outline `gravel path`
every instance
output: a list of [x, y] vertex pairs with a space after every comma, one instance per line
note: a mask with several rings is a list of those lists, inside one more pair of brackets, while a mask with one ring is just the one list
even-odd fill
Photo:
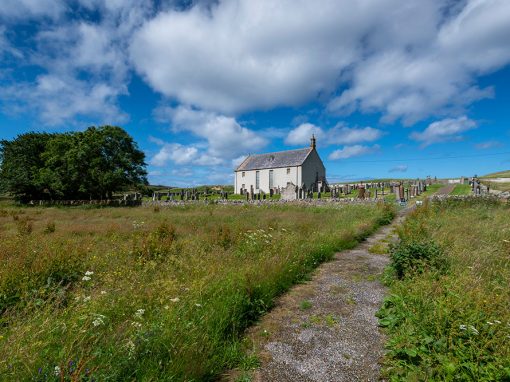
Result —
[[403, 216], [399, 216], [392, 226], [385, 226], [354, 249], [337, 253], [333, 260], [322, 265], [317, 269], [311, 281], [297, 286], [279, 299], [275, 308], [262, 319], [260, 323], [252, 328], [248, 335], [261, 362], [261, 366], [254, 374], [252, 380], [260, 382], [273, 381], [283, 382], [334, 381], [374, 381], [379, 379], [379, 361], [384, 352], [384, 339], [378, 328], [378, 321], [375, 314], [380, 307], [386, 291], [378, 279], [389, 260], [387, 255], [373, 254], [369, 250], [372, 246], [372, 252], [391, 237], [394, 225], [399, 223]]
[[449, 195], [454, 189], [456, 185], [454, 184], [448, 184], [437, 191], [436, 195]]

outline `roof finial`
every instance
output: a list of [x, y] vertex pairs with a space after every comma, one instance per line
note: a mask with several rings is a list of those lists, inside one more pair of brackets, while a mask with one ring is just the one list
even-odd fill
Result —
[[316, 139], [313, 133], [312, 135], [310, 147], [313, 149], [316, 149]]

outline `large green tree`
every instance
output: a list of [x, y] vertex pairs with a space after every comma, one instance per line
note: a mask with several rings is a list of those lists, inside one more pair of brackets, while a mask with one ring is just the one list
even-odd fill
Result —
[[17, 199], [24, 201], [44, 198], [44, 186], [40, 180], [40, 170], [44, 168], [44, 160], [42, 157], [48, 142], [54, 135], [43, 133], [27, 133], [18, 136], [17, 138], [11, 141], [5, 140], [0, 141], [0, 190], [11, 193]]
[[[139, 150], [135, 142], [122, 128], [113, 126], [89, 127], [85, 132], [78, 132], [59, 134], [47, 134], [31, 133], [18, 136], [14, 141], [0, 141], [0, 157], [2, 161], [0, 171], [3, 189], [21, 200], [40, 199], [96, 199], [111, 198], [114, 192], [137, 187], [147, 184], [144, 153]], [[26, 154], [35, 151], [31, 146], [37, 146], [37, 154], [35, 158]]]

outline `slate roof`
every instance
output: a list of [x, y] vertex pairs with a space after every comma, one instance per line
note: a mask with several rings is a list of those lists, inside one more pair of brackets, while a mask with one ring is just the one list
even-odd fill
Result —
[[273, 168], [290, 167], [302, 165], [309, 154], [313, 149], [309, 146], [308, 148], [286, 151], [262, 154], [248, 156], [235, 171], [243, 171], [263, 169]]

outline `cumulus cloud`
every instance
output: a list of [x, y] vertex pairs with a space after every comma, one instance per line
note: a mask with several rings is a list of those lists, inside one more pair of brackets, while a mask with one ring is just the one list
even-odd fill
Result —
[[[38, 77], [16, 76], [0, 85], [0, 97], [6, 110], [36, 110], [48, 124], [65, 123], [76, 117], [91, 115], [95, 118], [126, 120], [128, 116], [119, 109], [118, 98], [126, 94], [133, 69], [155, 90], [174, 102], [230, 118], [251, 110], [271, 109], [280, 106], [298, 106], [310, 101], [325, 102], [330, 112], [348, 114], [355, 111], [382, 113], [384, 121], [402, 120], [407, 125], [434, 115], [444, 118], [463, 114], [466, 106], [477, 100], [494, 96], [494, 89], [477, 85], [477, 77], [497, 70], [510, 62], [510, 2], [506, 0], [425, 1], [409, 0], [403, 5], [401, 0], [324, 0], [319, 3], [302, 0], [207, 0], [182, 3], [178, 1], [110, 0], [3, 0], [0, 4], [0, 19], [11, 33], [16, 22], [26, 22], [38, 17], [34, 35], [17, 37], [27, 42], [12, 70], [20, 72], [28, 65], [37, 67]], [[39, 85], [48, 77], [62, 83], [61, 93], [46, 90]], [[95, 89], [106, 89], [107, 96], [92, 96], [93, 102], [87, 101]], [[7, 52], [6, 38], [0, 38], [0, 52]], [[75, 100], [67, 111], [64, 100], [68, 97]], [[78, 108], [78, 98], [90, 105]], [[301, 141], [298, 132], [288, 142]], [[75, 85], [78, 89], [74, 95], [71, 90]], [[55, 103], [45, 102], [54, 97]]]
[[[474, 101], [493, 96], [493, 88], [480, 88], [472, 83], [477, 75], [495, 70], [510, 61], [510, 41], [507, 37], [510, 33], [510, 2], [503, 0], [484, 1], [480, 0], [471, 0], [449, 19], [441, 20], [444, 13], [436, 13], [430, 18], [426, 15], [428, 36], [420, 44], [402, 45], [395, 45], [383, 50], [375, 51], [364, 60], [354, 67], [349, 83], [349, 88], [329, 103], [329, 109], [347, 112], [358, 109], [365, 112], [375, 110], [384, 112], [388, 121], [402, 118], [407, 125], [432, 114], [447, 114], [453, 110], [460, 110], [466, 105]], [[420, 18], [410, 17], [413, 22]]]
[[314, 134], [317, 139], [321, 141], [325, 134], [323, 129], [310, 123], [304, 123], [293, 129], [290, 131], [285, 139], [285, 144], [290, 145], [304, 145], [310, 142], [310, 139]]
[[358, 143], [375, 141], [381, 138], [383, 134], [381, 130], [370, 127], [358, 128], [350, 128], [341, 123], [329, 129], [323, 129], [315, 125], [308, 123], [304, 123], [289, 132], [284, 142], [289, 145], [304, 145], [308, 143], [313, 133], [317, 139], [318, 144], [323, 146], [332, 145], [350, 145]]
[[[89, 123], [125, 123], [130, 117], [118, 107], [118, 96], [127, 95], [130, 66], [125, 47], [135, 28], [140, 25], [149, 14], [150, 7], [142, 5], [142, 1], [121, 2], [109, 2], [109, 4], [119, 4], [118, 8], [108, 7], [99, 1], [87, 5], [91, 11], [100, 11], [102, 16], [98, 22], [76, 19], [64, 19], [43, 24], [33, 37], [34, 45], [24, 57], [19, 57], [18, 65], [22, 67], [27, 64], [38, 66], [41, 73], [30, 80], [29, 76], [23, 76], [24, 82], [13, 76], [0, 87], [0, 100], [6, 113], [35, 112], [43, 123], [49, 125], [61, 125], [78, 121]], [[138, 5], [132, 8], [127, 7], [130, 3]]]
[[462, 3], [438, 1], [407, 1], [404, 7], [398, 0], [357, 1], [325, 0], [320, 5], [307, 1], [238, 0], [221, 2], [207, 7], [198, 5], [185, 12], [171, 11], [163, 12], [149, 21], [135, 34], [130, 51], [136, 68], [153, 88], [167, 96], [197, 107], [229, 113], [286, 105], [297, 105], [335, 91], [340, 85], [345, 89], [329, 103], [329, 110], [348, 114], [354, 110], [383, 112], [387, 121], [402, 118], [407, 125], [433, 114], [447, 114], [479, 99], [493, 96], [492, 88], [479, 88], [474, 83], [477, 75], [497, 69], [510, 61], [510, 22], [510, 2], [503, 0], [482, 1], [472, 0]]
[[206, 156], [202, 156], [200, 160], [195, 161], [195, 163], [206, 165], [221, 163], [227, 160], [231, 160], [247, 154], [255, 152], [267, 144], [267, 140], [248, 128], [242, 126], [237, 122], [235, 118], [211, 112], [207, 112], [193, 109], [185, 106], [180, 106], [175, 108], [162, 106], [155, 111], [156, 117], [161, 121], [170, 123], [173, 132], [177, 133], [182, 132], [190, 132], [195, 136], [205, 141]]
[[431, 123], [423, 132], [413, 132], [410, 136], [411, 139], [421, 142], [423, 147], [436, 143], [459, 140], [462, 139], [462, 133], [477, 128], [477, 123], [465, 116], [463, 116], [456, 118], [449, 118]]
[[345, 159], [353, 157], [358, 156], [369, 154], [376, 152], [380, 150], [380, 146], [378, 145], [369, 146], [361, 145], [354, 145], [352, 146], [345, 146], [344, 148], [333, 151], [328, 157], [328, 159], [332, 160]]
[[389, 169], [390, 174], [391, 173], [400, 172], [407, 172], [408, 168], [408, 166], [406, 165], [399, 165]]

